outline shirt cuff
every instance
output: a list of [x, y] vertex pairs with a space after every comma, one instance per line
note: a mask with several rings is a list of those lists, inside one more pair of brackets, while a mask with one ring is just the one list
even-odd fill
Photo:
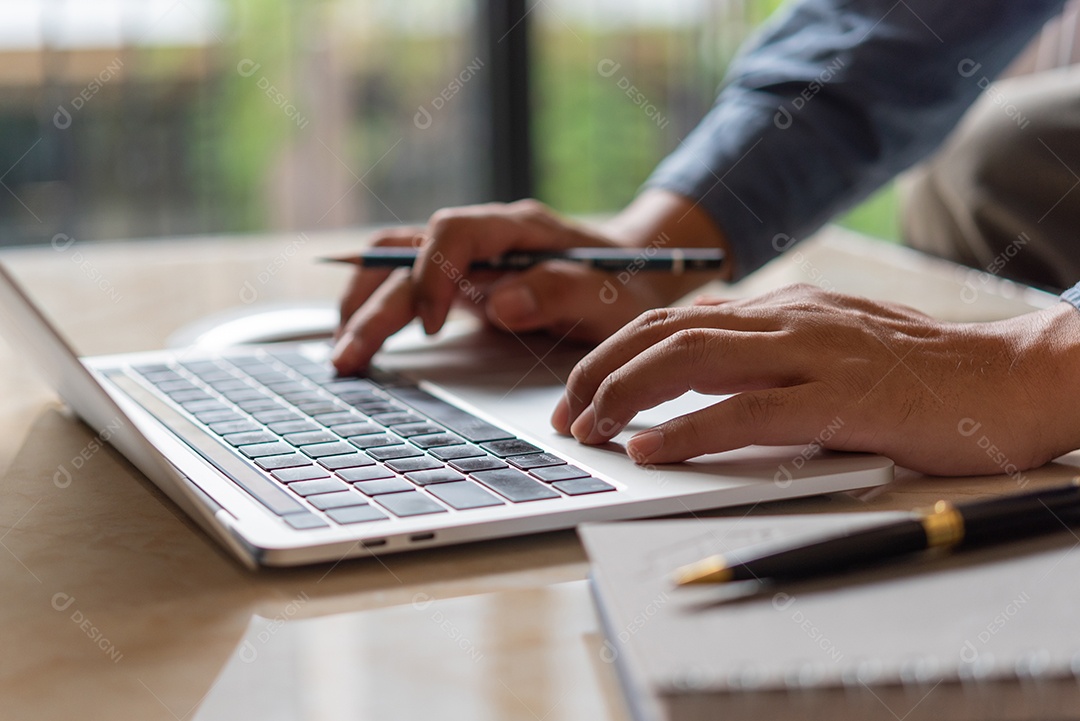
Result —
[[1080, 283], [1077, 284], [1060, 295], [1062, 300], [1069, 303], [1080, 310]]

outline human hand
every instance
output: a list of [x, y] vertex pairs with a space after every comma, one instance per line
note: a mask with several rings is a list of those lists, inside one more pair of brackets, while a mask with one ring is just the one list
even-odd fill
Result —
[[[585, 246], [646, 246], [655, 241], [656, 229], [673, 217], [680, 229], [700, 243], [718, 243], [715, 227], [711, 235], [700, 227], [703, 221], [688, 201], [669, 194], [646, 193], [622, 214], [627, 223], [612, 223], [606, 231], [571, 223], [534, 200], [439, 210], [424, 227], [394, 228], [378, 234], [372, 243], [384, 246], [416, 246], [422, 250], [411, 270], [358, 269], [341, 303], [341, 323], [332, 359], [339, 372], [348, 374], [362, 371], [386, 339], [418, 315], [427, 334], [440, 330], [455, 299], [499, 329], [517, 332], [543, 330], [573, 339], [600, 342], [646, 309], [669, 303], [690, 288], [675, 286], [669, 278], [639, 276], [631, 283], [612, 285], [615, 275], [568, 262], [546, 262], [520, 273], [468, 273], [470, 263], [514, 250], [557, 250]], [[683, 238], [667, 241], [677, 245]]]
[[819, 443], [831, 449], [880, 453], [909, 468], [935, 474], [1019, 473], [1080, 446], [1080, 312], [1067, 304], [1001, 322], [956, 324], [936, 321], [911, 308], [833, 293], [807, 286], [791, 286], [754, 299], [733, 301], [704, 299], [692, 307], [655, 310], [643, 314], [598, 347], [578, 364], [552, 417], [553, 427], [591, 445], [606, 442], [620, 432], [636, 413], [691, 390], [707, 394], [737, 394], [711, 406], [636, 434], [628, 443], [627, 452], [638, 463], [668, 463], [745, 446]]

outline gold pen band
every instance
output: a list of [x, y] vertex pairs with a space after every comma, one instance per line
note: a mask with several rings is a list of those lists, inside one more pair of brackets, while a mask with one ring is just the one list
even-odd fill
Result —
[[725, 583], [733, 580], [733, 573], [722, 555], [716, 555], [698, 562], [681, 567], [674, 573], [674, 581], [676, 585], [687, 585], [701, 583]]
[[954, 546], [962, 541], [964, 537], [964, 520], [960, 512], [951, 504], [945, 501], [938, 501], [931, 512], [924, 514], [920, 520], [926, 535], [928, 548], [946, 548]]

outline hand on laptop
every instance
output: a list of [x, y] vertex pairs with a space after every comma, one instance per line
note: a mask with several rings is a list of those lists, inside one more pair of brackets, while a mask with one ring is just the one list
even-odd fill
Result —
[[378, 234], [372, 242], [380, 246], [420, 246], [423, 251], [412, 270], [358, 269], [341, 303], [342, 322], [332, 360], [341, 373], [360, 372], [387, 338], [418, 315], [429, 335], [440, 330], [455, 299], [499, 329], [519, 332], [543, 330], [581, 340], [600, 342], [645, 310], [670, 303], [704, 280], [700, 275], [680, 277], [658, 274], [642, 274], [623, 284], [616, 276], [572, 263], [548, 261], [521, 273], [467, 273], [469, 263], [515, 250], [560, 250], [572, 247], [617, 245], [628, 247], [721, 245], [721, 236], [712, 221], [690, 201], [666, 191], [647, 191], [603, 228], [595, 229], [566, 220], [534, 200], [439, 210], [424, 227], [393, 228]]
[[939, 322], [907, 307], [842, 295], [807, 286], [791, 286], [754, 299], [734, 301], [702, 299], [693, 307], [648, 311], [583, 358], [569, 378], [566, 395], [552, 415], [554, 428], [590, 444], [604, 443], [618, 433], [637, 413], [693, 389], [706, 394], [737, 394], [710, 407], [637, 434], [628, 442], [628, 454], [638, 463], [665, 463], [750, 445], [820, 444], [833, 449], [882, 453], [908, 468], [935, 474], [1017, 474], [1080, 446], [1080, 413], [1067, 399], [1080, 397], [1076, 358], [1080, 349], [1080, 314], [1066, 303], [1006, 321], [962, 324]]

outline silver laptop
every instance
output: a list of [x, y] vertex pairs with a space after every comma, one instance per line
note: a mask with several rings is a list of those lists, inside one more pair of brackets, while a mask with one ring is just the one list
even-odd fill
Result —
[[[381, 354], [383, 367], [362, 378], [337, 378], [329, 364], [327, 344], [271, 344], [218, 352], [196, 349], [78, 358], [4, 267], [0, 265], [0, 313], [11, 339], [41, 370], [66, 403], [246, 566], [285, 566], [338, 560], [572, 527], [581, 522], [674, 514], [880, 485], [892, 479], [892, 461], [875, 455], [822, 453], [819, 443], [797, 448], [751, 448], [661, 467], [638, 467], [627, 458], [618, 438], [604, 447], [586, 447], [553, 432], [547, 421], [573, 358], [551, 350], [539, 351], [522, 339], [472, 332]], [[688, 395], [641, 415], [624, 434], [717, 400]]]

